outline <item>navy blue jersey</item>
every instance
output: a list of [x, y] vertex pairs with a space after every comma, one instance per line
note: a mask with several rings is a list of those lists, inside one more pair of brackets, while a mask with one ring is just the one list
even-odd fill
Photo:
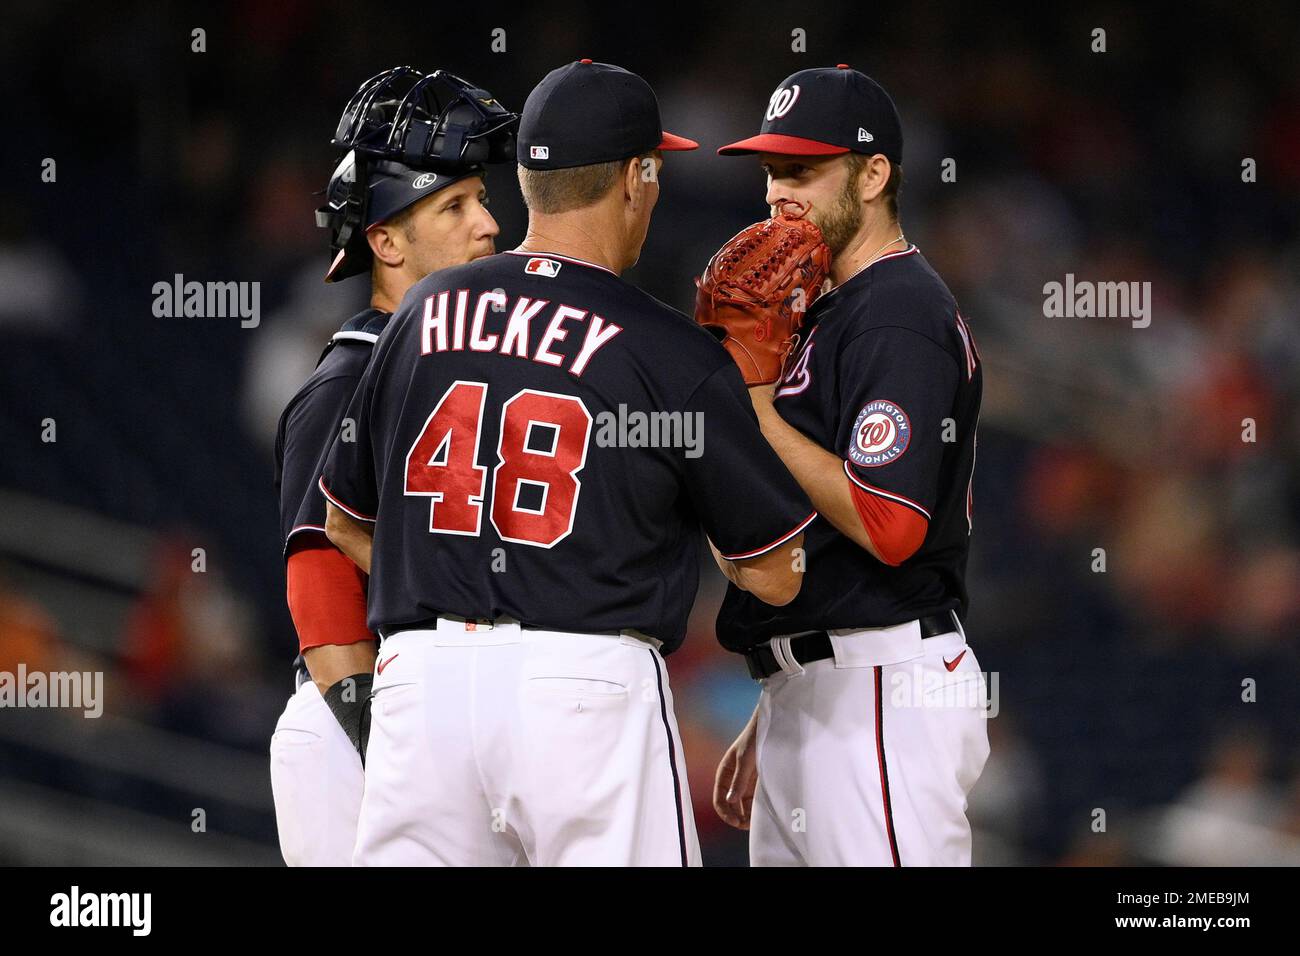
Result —
[[970, 331], [950, 291], [915, 247], [880, 258], [818, 300], [809, 309], [801, 343], [776, 391], [775, 407], [785, 421], [842, 459], [847, 478], [864, 491], [915, 510], [929, 522], [920, 550], [896, 567], [883, 563], [820, 517], [805, 533], [806, 571], [800, 594], [787, 607], [772, 607], [731, 586], [718, 617], [718, 637], [728, 649], [744, 650], [774, 636], [820, 629], [886, 627], [952, 608], [964, 619], [968, 605], [965, 574], [971, 525], [971, 485], [982, 384], [981, 366]]
[[511, 252], [435, 273], [412, 288], [380, 339], [347, 414], [358, 425], [355, 440], [336, 439], [321, 480], [322, 491], [356, 519], [375, 521], [368, 624], [383, 633], [427, 624], [439, 614], [488, 619], [508, 617], [534, 627], [581, 632], [635, 629], [663, 641], [665, 653], [679, 645], [697, 586], [702, 527], [725, 556], [753, 558], [789, 539], [812, 520], [812, 507], [762, 436], [739, 371], [715, 339], [682, 315], [599, 266], [555, 255]]
[[351, 318], [332, 338], [315, 370], [290, 400], [279, 420], [275, 444], [275, 482], [279, 501], [282, 544], [286, 554], [291, 537], [309, 531], [324, 534], [325, 500], [318, 487], [318, 478], [356, 387], [367, 364], [374, 344], [389, 318], [389, 313], [368, 309]]

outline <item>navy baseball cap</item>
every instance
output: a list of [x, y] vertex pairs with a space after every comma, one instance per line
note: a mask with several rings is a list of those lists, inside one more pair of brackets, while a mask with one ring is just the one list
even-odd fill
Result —
[[584, 59], [550, 71], [530, 93], [523, 108], [517, 139], [517, 161], [524, 167], [537, 170], [554, 170], [622, 160], [653, 150], [690, 150], [698, 148], [698, 142], [663, 131], [657, 98], [648, 83], [639, 76], [617, 66]]
[[414, 168], [393, 160], [372, 160], [362, 165], [367, 187], [362, 193], [354, 190], [358, 170], [356, 150], [347, 153], [337, 167], [326, 190], [327, 205], [317, 212], [317, 224], [342, 229], [344, 212], [351, 202], [357, 203], [358, 215], [362, 217], [351, 225], [327, 271], [324, 281], [331, 282], [359, 274], [370, 266], [371, 258], [363, 237], [368, 230], [386, 221], [426, 197], [465, 178], [485, 175], [485, 167], [479, 163], [436, 172]]
[[834, 68], [818, 68], [799, 71], [782, 81], [770, 98], [759, 135], [719, 148], [718, 155], [737, 155], [763, 152], [796, 155], [830, 155], [854, 152], [870, 155], [882, 154], [896, 164], [901, 164], [903, 142], [901, 122], [895, 105], [886, 91], [871, 78], [844, 63]]
[[485, 167], [481, 165], [466, 166], [454, 171], [437, 172], [415, 169], [396, 162], [375, 163], [369, 175], [369, 199], [366, 229], [382, 223], [427, 196], [465, 178], [485, 175]]

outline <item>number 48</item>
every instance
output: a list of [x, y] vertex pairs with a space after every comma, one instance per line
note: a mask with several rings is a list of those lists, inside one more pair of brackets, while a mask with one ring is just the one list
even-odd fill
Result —
[[[549, 549], [572, 532], [581, 483], [577, 476], [585, 465], [593, 417], [578, 397], [523, 388], [502, 405], [497, 453], [498, 463], [493, 470], [489, 520], [502, 540]], [[440, 398], [406, 456], [404, 494], [431, 498], [429, 530], [434, 533], [479, 536], [481, 529], [487, 467], [478, 464], [480, 438], [488, 388], [486, 383], [457, 380]], [[521, 495], [530, 493], [541, 502], [524, 505]]]

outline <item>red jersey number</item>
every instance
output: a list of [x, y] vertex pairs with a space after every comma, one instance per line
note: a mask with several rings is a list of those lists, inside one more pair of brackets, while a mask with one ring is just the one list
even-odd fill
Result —
[[[581, 484], [577, 477], [585, 464], [592, 419], [583, 403], [575, 397], [526, 389], [513, 396], [503, 405], [491, 517], [501, 539], [550, 548], [572, 531], [575, 509]], [[534, 499], [530, 504], [520, 500], [529, 495]]]
[[[585, 464], [593, 418], [578, 397], [523, 389], [504, 403], [497, 451], [499, 462], [494, 470], [490, 520], [502, 540], [549, 548], [571, 533], [580, 486], [577, 476]], [[430, 497], [430, 532], [477, 536], [481, 531], [487, 468], [477, 464], [483, 415], [488, 387], [485, 383], [457, 381], [443, 394], [407, 455], [405, 494]]]

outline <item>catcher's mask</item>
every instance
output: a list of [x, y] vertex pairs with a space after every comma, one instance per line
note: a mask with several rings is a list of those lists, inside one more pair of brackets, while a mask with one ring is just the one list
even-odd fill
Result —
[[482, 175], [485, 164], [513, 161], [518, 116], [502, 107], [491, 94], [444, 70], [426, 74], [409, 67], [395, 67], [367, 80], [348, 101], [331, 144], [346, 150], [325, 191], [326, 203], [316, 210], [317, 225], [331, 230], [331, 250], [334, 256], [325, 281], [334, 281], [367, 271], [372, 258], [364, 232], [432, 193], [469, 176]]

